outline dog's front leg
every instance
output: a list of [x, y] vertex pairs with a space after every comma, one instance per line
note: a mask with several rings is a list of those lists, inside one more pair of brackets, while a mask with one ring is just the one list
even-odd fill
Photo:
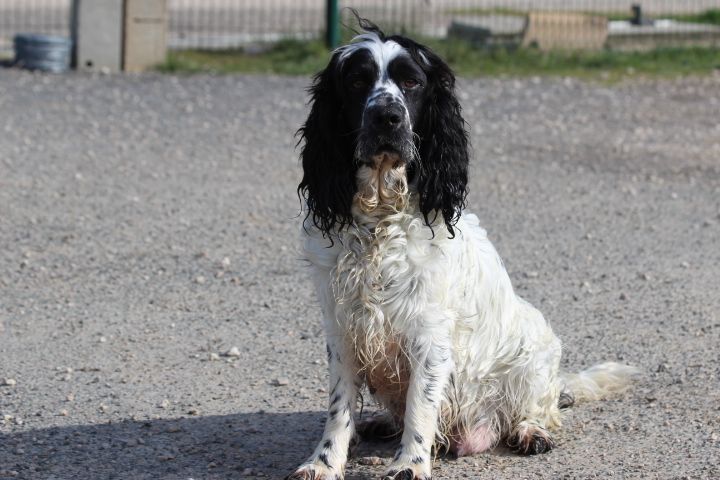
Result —
[[295, 472], [288, 476], [286, 480], [334, 480], [343, 478], [350, 442], [354, 434], [354, 421], [353, 417], [358, 389], [361, 384], [360, 378], [354, 365], [353, 358], [348, 352], [342, 337], [335, 331], [328, 331], [328, 338], [327, 349], [329, 369], [329, 384], [330, 388], [328, 413], [323, 436], [313, 454]]
[[394, 459], [385, 475], [385, 480], [429, 480], [431, 476], [432, 461], [431, 452], [437, 430], [441, 402], [444, 391], [453, 368], [449, 341], [439, 336], [427, 336], [413, 339], [410, 350], [411, 373], [406, 398], [406, 405], [404, 419], [404, 430], [401, 442]]

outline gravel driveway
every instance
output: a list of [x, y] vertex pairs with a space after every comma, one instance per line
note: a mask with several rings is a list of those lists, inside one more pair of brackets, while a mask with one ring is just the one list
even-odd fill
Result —
[[[306, 113], [304, 88], [309, 79], [250, 76], [44, 76], [4, 69], [0, 76], [0, 385], [0, 476], [28, 479], [176, 479], [279, 478], [308, 456], [321, 433], [326, 401], [326, 365], [318, 311], [297, 250], [299, 204], [295, 192], [299, 171], [293, 135]], [[720, 76], [701, 79], [639, 81], [611, 87], [572, 80], [462, 80], [463, 102], [474, 145], [470, 208], [479, 214], [507, 265], [517, 290], [545, 313], [565, 343], [564, 369], [575, 370], [605, 359], [640, 365], [645, 373], [635, 388], [623, 396], [572, 408], [558, 437], [558, 448], [547, 455], [525, 458], [498, 451], [460, 460], [437, 459], [435, 478], [519, 479], [524, 478], [720, 478]], [[348, 479], [375, 478], [384, 467], [359, 463], [363, 457], [391, 458], [393, 444], [364, 444], [348, 465]]]

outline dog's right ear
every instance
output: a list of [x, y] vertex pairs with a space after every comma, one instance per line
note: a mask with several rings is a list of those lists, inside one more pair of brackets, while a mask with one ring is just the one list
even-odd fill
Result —
[[325, 236], [352, 223], [351, 207], [356, 188], [352, 134], [346, 126], [339, 83], [340, 52], [335, 52], [328, 66], [314, 77], [313, 85], [309, 88], [311, 109], [307, 120], [297, 133], [300, 137], [298, 144], [302, 143], [301, 156], [303, 171], [303, 177], [298, 187], [298, 196], [305, 200], [308, 209], [306, 219], [311, 219], [313, 223]]

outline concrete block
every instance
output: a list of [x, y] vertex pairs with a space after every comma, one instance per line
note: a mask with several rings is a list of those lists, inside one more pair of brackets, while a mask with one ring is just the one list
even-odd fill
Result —
[[123, 56], [123, 67], [125, 71], [138, 72], [150, 68], [164, 61], [166, 56], [167, 48], [167, 0], [125, 0], [125, 21], [124, 26], [125, 30]]
[[608, 36], [608, 23], [605, 17], [581, 13], [565, 12], [529, 12], [527, 24], [522, 43], [523, 46], [536, 46], [542, 50], [599, 50], [603, 48]]
[[74, 61], [76, 68], [83, 70], [107, 70], [113, 72], [119, 71], [122, 66], [122, 52], [123, 0], [74, 0], [73, 9], [72, 33], [75, 44]]

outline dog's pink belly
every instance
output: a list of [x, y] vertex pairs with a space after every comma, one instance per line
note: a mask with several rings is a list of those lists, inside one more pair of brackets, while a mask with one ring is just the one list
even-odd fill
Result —
[[451, 451], [459, 457], [470, 455], [483, 452], [493, 447], [497, 438], [494, 432], [488, 426], [480, 426], [467, 433], [451, 438], [451, 443], [450, 447]]

